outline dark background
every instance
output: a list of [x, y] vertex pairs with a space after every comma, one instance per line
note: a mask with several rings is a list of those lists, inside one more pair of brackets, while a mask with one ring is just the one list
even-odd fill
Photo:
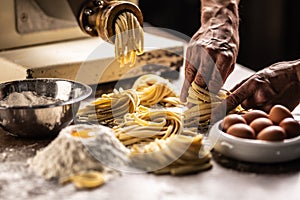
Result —
[[[241, 44], [237, 62], [254, 70], [259, 70], [272, 64], [279, 61], [300, 59], [300, 1], [292, 0], [241, 0], [239, 7], [240, 19], [240, 38]], [[139, 4], [144, 16], [144, 21], [154, 26], [172, 29], [191, 37], [200, 27], [200, 0], [164, 0], [158, 1], [140, 0]]]

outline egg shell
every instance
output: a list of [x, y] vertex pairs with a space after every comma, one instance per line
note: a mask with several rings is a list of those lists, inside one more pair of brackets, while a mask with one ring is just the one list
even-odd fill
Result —
[[249, 111], [250, 112], [244, 114], [243, 117], [246, 121], [248, 125], [249, 124], [255, 119], [265, 117], [263, 118], [267, 118], [269, 117], [267, 113], [261, 110], [253, 110]]
[[243, 138], [251, 139], [255, 139], [255, 133], [254, 131], [249, 125], [241, 123], [236, 123], [238, 124], [235, 124], [229, 127], [227, 131], [228, 134], [238, 137]]
[[283, 141], [286, 137], [286, 135], [284, 131], [280, 126], [273, 125], [265, 128], [257, 134], [257, 139], [261, 140], [272, 141]]
[[276, 105], [272, 107], [269, 113], [269, 117], [273, 122], [274, 124], [278, 124], [285, 118], [289, 118], [287, 117], [293, 118], [293, 117], [290, 111], [285, 107], [281, 105]]
[[240, 115], [236, 114], [230, 114], [226, 116], [223, 120], [221, 124], [223, 131], [227, 131], [228, 128], [234, 124], [241, 123], [246, 124], [246, 120]]
[[293, 118], [286, 118], [284, 119], [280, 122], [279, 126], [283, 128], [286, 134], [287, 138], [291, 138], [296, 137], [300, 135], [300, 125], [298, 121]]
[[250, 123], [250, 127], [254, 129], [252, 130], [254, 130], [256, 135], [262, 130], [267, 127], [270, 126], [274, 125], [273, 124], [271, 120], [267, 118], [262, 117], [260, 118], [255, 119]]

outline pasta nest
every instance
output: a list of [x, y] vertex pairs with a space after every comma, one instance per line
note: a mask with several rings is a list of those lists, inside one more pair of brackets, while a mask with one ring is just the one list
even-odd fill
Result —
[[[178, 134], [176, 135], [172, 135], [164, 140], [160, 139], [156, 139], [142, 147], [137, 145], [133, 145], [131, 153], [129, 157], [131, 159], [134, 166], [144, 170], [151, 171], [157, 174], [164, 174], [181, 175], [198, 172], [203, 170], [210, 169], [212, 166], [210, 162], [211, 154], [207, 151], [201, 151], [203, 135], [198, 135], [190, 136], [182, 134]], [[201, 156], [198, 152], [202, 152]]]
[[157, 138], [160, 139], [165, 139], [171, 136], [171, 135], [175, 135], [181, 133], [182, 129], [182, 123], [181, 125], [182, 118], [181, 114], [173, 111], [160, 109], [158, 110], [154, 110], [147, 108], [143, 106], [140, 106], [137, 112], [133, 113], [127, 113], [124, 117], [124, 122], [113, 128], [116, 134], [116, 137], [126, 146], [130, 146], [134, 144], [141, 143], [150, 142]]
[[100, 98], [98, 98], [79, 110], [77, 115], [79, 119], [77, 120], [84, 122], [84, 121], [93, 122], [98, 122], [104, 125], [112, 126], [116, 125], [117, 121], [122, 121], [125, 114], [135, 112], [139, 104], [139, 98], [134, 90], [125, 90], [119, 89], [121, 90], [115, 90], [111, 93], [107, 94], [103, 94]]
[[140, 104], [148, 107], [153, 106], [157, 104], [161, 104], [165, 107], [178, 106], [183, 106], [183, 105], [180, 100], [178, 95], [177, 95], [173, 86], [168, 80], [156, 75], [152, 74], [148, 74], [140, 77], [135, 81], [132, 87], [135, 91], [136, 90], [138, 95], [140, 99]]

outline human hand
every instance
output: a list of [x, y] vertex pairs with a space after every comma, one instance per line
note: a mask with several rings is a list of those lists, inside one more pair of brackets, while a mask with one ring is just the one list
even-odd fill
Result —
[[256, 73], [235, 86], [231, 91], [232, 92], [221, 105], [220, 107], [226, 107], [226, 111], [228, 112], [232, 110], [241, 104], [243, 108], [248, 109], [252, 108], [259, 109], [269, 112], [269, 111], [273, 105], [278, 104], [283, 105], [292, 111], [299, 103], [300, 99], [300, 59], [295, 61], [281, 62], [277, 63]]
[[239, 0], [226, 0], [222, 1], [202, 0], [201, 4], [202, 6], [201, 27], [192, 38], [187, 48], [185, 67], [185, 80], [181, 92], [181, 101], [185, 102], [188, 95], [188, 89], [193, 81], [202, 88], [206, 88], [211, 92], [216, 93], [219, 91], [229, 74], [233, 71], [238, 51], [239, 45], [238, 24], [239, 26], [238, 5]]

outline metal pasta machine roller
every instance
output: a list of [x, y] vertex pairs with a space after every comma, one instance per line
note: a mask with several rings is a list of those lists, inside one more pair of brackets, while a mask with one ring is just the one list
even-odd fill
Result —
[[144, 37], [145, 52], [136, 58], [135, 66], [131, 67], [121, 67], [115, 58], [114, 40], [116, 19], [122, 12], [131, 12], [136, 18], [142, 27], [143, 25], [143, 19], [142, 12], [138, 6], [139, 2], [136, 0], [129, 1], [107, 0], [8, 0], [3, 2], [0, 8], [0, 55], [0, 64], [1, 69], [0, 82], [11, 80], [26, 78], [41, 78], [45, 77], [58, 78], [63, 78], [81, 81], [87, 84], [96, 84], [116, 81], [123, 78], [130, 78], [147, 73], [165, 74], [169, 74], [174, 71], [178, 71], [183, 62], [183, 44], [184, 43], [145, 32]]

